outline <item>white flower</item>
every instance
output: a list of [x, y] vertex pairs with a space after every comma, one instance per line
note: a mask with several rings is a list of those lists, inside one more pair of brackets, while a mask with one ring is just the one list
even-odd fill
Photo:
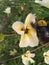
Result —
[[5, 64], [0, 64], [3, 65]]
[[12, 49], [14, 50], [10, 50], [10, 55], [15, 55], [16, 51], [17, 53], [16, 49]]
[[49, 8], [49, 0], [41, 0], [43, 1], [39, 0], [35, 0], [35, 3], [39, 3], [39, 4], [48, 8]]
[[29, 62], [34, 63], [35, 62], [32, 58], [36, 57], [35, 56], [35, 54], [34, 53], [30, 53], [30, 51], [27, 51], [26, 53], [22, 55], [22, 61], [24, 65], [29, 65]]
[[12, 13], [11, 12], [11, 7], [7, 7], [4, 12], [8, 14]]
[[25, 21], [25, 26], [22, 22], [18, 21], [14, 22], [12, 26], [12, 27], [17, 33], [21, 35], [21, 38], [19, 46], [22, 47], [27, 47], [28, 46], [33, 47], [38, 46], [39, 42], [36, 31], [30, 24], [32, 23], [30, 22], [35, 23], [35, 16], [36, 18], [35, 14], [30, 14], [32, 13], [28, 14], [28, 15]]
[[45, 51], [43, 55], [44, 56], [44, 60], [46, 64], [49, 64], [49, 49], [46, 53]]

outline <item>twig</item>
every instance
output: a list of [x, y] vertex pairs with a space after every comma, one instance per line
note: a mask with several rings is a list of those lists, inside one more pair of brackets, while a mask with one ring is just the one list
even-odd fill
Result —
[[[33, 52], [43, 47], [45, 47], [49, 46], [49, 42], [45, 44], [44, 44], [41, 46], [31, 51], [32, 52]], [[0, 61], [0, 63], [4, 63], [10, 60], [16, 59], [21, 57], [23, 54], [22, 55], [9, 59], [4, 61]]]
[[4, 63], [8, 61], [16, 59], [21, 57], [21, 55], [16, 57], [3, 61], [0, 61], [0, 63]]
[[37, 48], [30, 52], [33, 52], [43, 47], [45, 47], [49, 46], [49, 42], [45, 44], [44, 44], [41, 46]]
[[4, 36], [15, 36], [19, 34], [17, 34], [4, 34]]

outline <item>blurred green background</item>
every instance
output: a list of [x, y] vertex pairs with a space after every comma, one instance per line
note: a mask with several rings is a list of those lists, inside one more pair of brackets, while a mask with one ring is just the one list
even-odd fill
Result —
[[[38, 4], [34, 3], [34, 0], [0, 0], [0, 65], [23, 65], [22, 60], [21, 58], [9, 60], [7, 59], [10, 59], [20, 55], [24, 53], [28, 50], [31, 50], [32, 52], [33, 48], [28, 48], [30, 47], [24, 48], [19, 48], [18, 44], [19, 45], [20, 36], [16, 34], [16, 33], [12, 28], [12, 26], [13, 22], [17, 21], [21, 21], [24, 22], [26, 17], [28, 14], [29, 13], [37, 14], [36, 15], [36, 19], [39, 20], [37, 19], [41, 19], [48, 18], [46, 19], [48, 23], [49, 21], [49, 9], [45, 7], [41, 6]], [[36, 51], [35, 50], [36, 55], [34, 59], [35, 59], [36, 62], [33, 64], [29, 64], [32, 65], [47, 65], [44, 63], [43, 56], [43, 52], [48, 50], [49, 48], [49, 47], [43, 47], [41, 48]], [[2, 12], [8, 7], [11, 7], [11, 13], [9, 17], [8, 17], [6, 13]], [[14, 48], [16, 52], [12, 54], [10, 54], [10, 50], [11, 51], [13, 52]], [[9, 61], [6, 61], [7, 60]]]

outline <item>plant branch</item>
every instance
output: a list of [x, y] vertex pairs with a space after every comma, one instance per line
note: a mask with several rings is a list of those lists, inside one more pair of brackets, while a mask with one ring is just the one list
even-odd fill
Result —
[[[49, 46], [49, 42], [45, 44], [44, 44], [41, 46], [31, 51], [32, 52], [33, 52], [43, 47], [48, 47]], [[4, 63], [10, 60], [16, 59], [21, 57], [23, 54], [22, 55], [9, 59], [4, 61], [0, 61], [0, 63]]]
[[4, 36], [15, 36], [19, 34], [17, 34], [4, 34]]

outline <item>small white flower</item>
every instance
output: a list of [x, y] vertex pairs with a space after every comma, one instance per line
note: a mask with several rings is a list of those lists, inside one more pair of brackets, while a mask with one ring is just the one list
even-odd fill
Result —
[[12, 13], [11, 12], [11, 7], [7, 7], [4, 12], [8, 14]]
[[3, 65], [5, 64], [0, 64]]
[[41, 6], [45, 6], [45, 7], [49, 8], [49, 0], [41, 0], [43, 1], [39, 0], [35, 0], [35, 3], [39, 3]]
[[10, 50], [10, 55], [15, 55], [16, 51], [17, 53], [16, 49], [12, 49], [14, 50]]
[[44, 56], [44, 60], [46, 64], [49, 64], [49, 49], [46, 53], [45, 51], [43, 55]]
[[22, 12], [24, 9], [24, 7], [22, 5], [21, 8]]
[[19, 21], [14, 22], [12, 26], [12, 27], [17, 33], [21, 35], [21, 38], [19, 46], [22, 47], [27, 47], [28, 46], [33, 47], [38, 46], [39, 42], [35, 28], [34, 29], [31, 25], [31, 21], [33, 24], [37, 21], [35, 21], [35, 16], [36, 18], [35, 14], [33, 14], [29, 13], [27, 17], [26, 16], [25, 25], [23, 23]]
[[35, 54], [34, 53], [30, 53], [30, 51], [27, 51], [26, 53], [22, 55], [22, 61], [24, 65], [28, 65], [30, 63], [28, 62], [34, 63], [35, 62], [32, 58], [36, 57], [35, 56]]

